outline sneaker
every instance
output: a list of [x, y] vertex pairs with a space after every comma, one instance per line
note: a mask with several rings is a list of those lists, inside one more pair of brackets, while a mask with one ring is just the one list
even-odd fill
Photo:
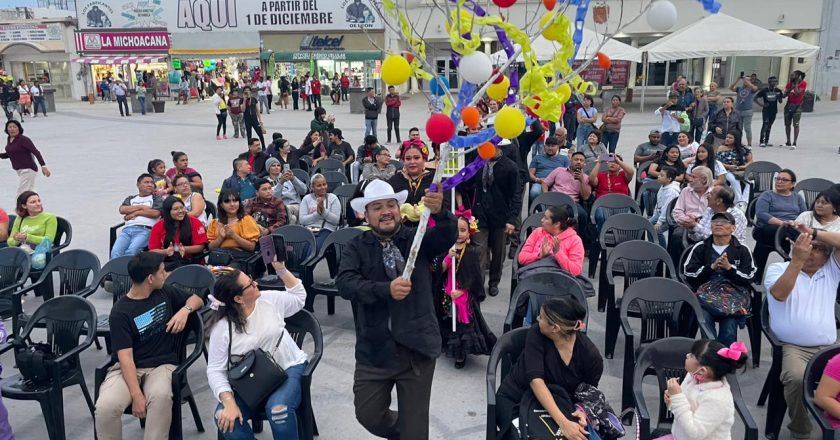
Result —
[[216, 138], [218, 140], [222, 140], [222, 137], [217, 135]]
[[789, 150], [796, 150], [797, 148], [796, 144], [792, 144], [794, 145], [790, 145]]
[[785, 146], [791, 147], [790, 146], [792, 145], [788, 140], [786, 143], [785, 141]]
[[767, 147], [767, 145], [763, 143], [762, 143], [758, 145], [760, 146], [759, 147], [763, 148]]
[[225, 135], [223, 135], [223, 139], [227, 139], [229, 138]]

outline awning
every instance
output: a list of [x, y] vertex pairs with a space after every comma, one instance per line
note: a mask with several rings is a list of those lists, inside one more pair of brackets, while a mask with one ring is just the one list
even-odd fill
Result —
[[134, 55], [126, 56], [112, 55], [90, 56], [85, 56], [73, 59], [73, 62], [76, 62], [84, 64], [98, 64], [105, 65], [128, 64], [146, 64], [166, 61], [167, 55], [161, 54], [156, 54], [154, 55]]

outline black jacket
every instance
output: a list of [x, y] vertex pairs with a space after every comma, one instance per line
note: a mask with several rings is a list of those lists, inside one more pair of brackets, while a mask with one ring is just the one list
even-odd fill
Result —
[[[400, 302], [392, 299], [390, 292], [390, 280], [384, 269], [381, 243], [370, 230], [350, 241], [344, 248], [336, 281], [340, 296], [352, 302], [356, 332], [355, 358], [358, 363], [365, 366], [387, 369], [398, 366], [397, 344], [426, 357], [435, 358], [441, 354], [442, 341], [435, 308], [430, 266], [434, 257], [447, 251], [455, 241], [457, 234], [456, 222], [451, 214], [443, 212], [434, 216], [436, 226], [426, 231], [412, 277], [412, 288], [410, 294]], [[416, 229], [403, 226], [393, 237], [393, 242], [407, 259]]]
[[749, 248], [740, 244], [736, 238], [732, 237], [730, 244], [724, 251], [733, 268], [727, 271], [721, 270], [712, 270], [711, 265], [718, 256], [713, 247], [713, 236], [703, 241], [696, 243], [691, 249], [683, 269], [686, 279], [694, 290], [707, 282], [716, 274], [721, 275], [733, 284], [745, 287], [749, 287], [757, 271]]
[[[724, 139], [728, 133], [734, 131], [739, 132], [743, 129], [740, 114], [737, 110], [732, 110], [727, 116], [725, 109], [721, 108], [717, 113], [709, 118], [708, 128], [710, 132], [714, 133], [714, 136], [721, 139]], [[718, 134], [715, 128], [721, 128], [722, 133]]]
[[364, 108], [365, 119], [378, 119], [383, 103], [382, 98], [378, 96], [375, 96], [374, 103], [370, 102], [367, 96], [364, 96], [362, 99], [363, 108]]
[[[520, 189], [519, 180], [519, 170], [516, 164], [503, 154], [497, 161], [493, 170], [494, 178], [493, 183], [485, 193], [482, 182], [484, 169], [479, 170], [471, 180], [475, 193], [475, 202], [472, 210], [479, 223], [479, 231], [482, 227], [499, 228], [504, 228], [507, 223], [517, 225], [519, 220], [521, 207], [521, 196], [517, 198], [517, 193]], [[489, 162], [486, 166], [490, 166]]]
[[[269, 155], [262, 151], [259, 151], [255, 156], [251, 171], [253, 175], [261, 175], [265, 170], [265, 163], [269, 156]], [[250, 153], [248, 152], [244, 152], [238, 156], [238, 159], [248, 160]]]

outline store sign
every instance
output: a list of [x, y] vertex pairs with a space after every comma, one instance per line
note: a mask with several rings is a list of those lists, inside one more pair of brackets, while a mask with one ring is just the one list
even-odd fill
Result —
[[[585, 81], [597, 82], [600, 86], [612, 86], [618, 88], [626, 88], [628, 84], [630, 61], [613, 61], [610, 70], [604, 69], [594, 63], [590, 63], [580, 74]], [[584, 62], [579, 60], [573, 64], [573, 69], [577, 69]]]
[[312, 60], [357, 61], [374, 60], [381, 60], [382, 56], [382, 52], [378, 51], [296, 51], [292, 52], [274, 52], [273, 59], [277, 62], [308, 62]]
[[62, 25], [55, 23], [53, 24], [24, 24], [16, 25], [12, 24], [6, 25], [0, 25], [0, 43], [17, 42], [57, 41], [62, 39]]
[[344, 36], [336, 37], [312, 35], [306, 35], [301, 39], [300, 48], [301, 51], [312, 50], [339, 51], [344, 51], [343, 43]]
[[126, 31], [76, 32], [76, 47], [78, 52], [88, 53], [93, 52], [104, 52], [127, 53], [139, 52], [143, 53], [164, 52], [168, 51], [170, 47], [170, 38], [169, 33], [163, 30], [154, 31]]
[[[76, 9], [78, 20], [78, 28], [83, 29], [100, 29], [104, 28], [121, 29], [153, 28], [168, 27], [164, 14], [164, 0], [76, 0]], [[173, 9], [174, 0], [166, 0], [166, 9]]]

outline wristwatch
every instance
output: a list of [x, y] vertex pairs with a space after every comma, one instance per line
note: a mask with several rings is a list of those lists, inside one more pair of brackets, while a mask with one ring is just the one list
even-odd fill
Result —
[[818, 229], [813, 229], [811, 235], [812, 240], [816, 240], [817, 238]]
[[195, 310], [192, 307], [187, 304], [186, 304], [182, 307], [187, 310], [188, 310], [189, 313], [191, 313]]

